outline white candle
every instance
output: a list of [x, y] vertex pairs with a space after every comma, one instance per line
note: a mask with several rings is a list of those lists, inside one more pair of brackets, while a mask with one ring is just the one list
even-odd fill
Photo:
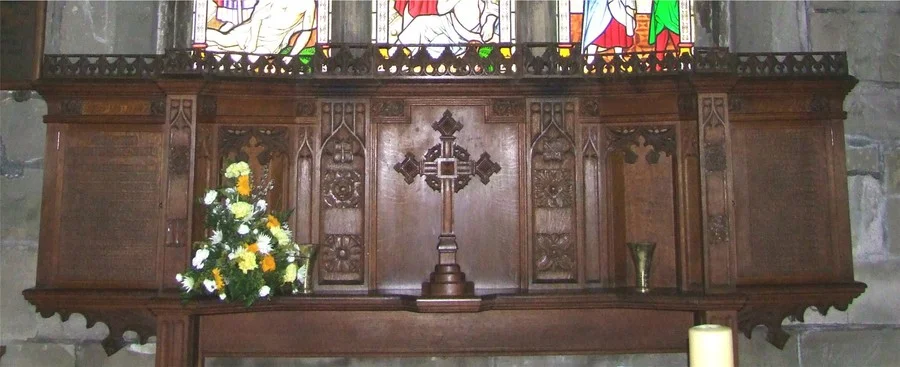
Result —
[[734, 367], [732, 330], [727, 326], [708, 324], [695, 326], [689, 329], [689, 355], [690, 367]]

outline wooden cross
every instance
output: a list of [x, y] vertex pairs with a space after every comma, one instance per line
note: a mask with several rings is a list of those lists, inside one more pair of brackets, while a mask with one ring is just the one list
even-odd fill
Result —
[[441, 143], [434, 146], [427, 151], [424, 157], [424, 162], [420, 163], [412, 153], [407, 153], [404, 160], [395, 165], [394, 169], [405, 177], [406, 184], [412, 184], [418, 175], [423, 175], [428, 186], [442, 194], [442, 225], [437, 248], [438, 252], [438, 263], [428, 282], [424, 282], [422, 288], [423, 296], [434, 297], [462, 296], [474, 293], [474, 283], [465, 281], [465, 275], [455, 260], [458, 247], [453, 227], [454, 221], [453, 196], [467, 185], [473, 176], [478, 176], [483, 184], [488, 184], [491, 175], [500, 171], [500, 166], [491, 160], [490, 155], [484, 152], [476, 162], [471, 161], [467, 150], [455, 144], [455, 133], [463, 128], [462, 124], [454, 119], [450, 111], [446, 110], [441, 119], [432, 123], [433, 129], [441, 133], [440, 139]]

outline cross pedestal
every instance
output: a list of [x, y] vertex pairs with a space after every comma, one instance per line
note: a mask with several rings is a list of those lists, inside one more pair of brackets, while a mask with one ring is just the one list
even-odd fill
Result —
[[440, 144], [435, 145], [426, 152], [423, 162], [419, 162], [412, 153], [407, 153], [403, 161], [394, 166], [395, 170], [403, 175], [407, 184], [412, 184], [417, 176], [422, 175], [429, 187], [442, 194], [441, 229], [437, 247], [438, 255], [438, 262], [428, 281], [422, 283], [422, 293], [423, 297], [456, 297], [474, 294], [474, 284], [467, 280], [456, 260], [458, 246], [453, 228], [454, 222], [453, 196], [467, 185], [473, 176], [478, 176], [482, 184], [487, 184], [491, 175], [500, 171], [500, 166], [492, 161], [489, 154], [483, 153], [477, 161], [471, 161], [467, 150], [455, 144], [455, 133], [462, 129], [463, 125], [454, 119], [451, 112], [447, 109], [441, 119], [431, 124], [433, 129], [441, 133]]

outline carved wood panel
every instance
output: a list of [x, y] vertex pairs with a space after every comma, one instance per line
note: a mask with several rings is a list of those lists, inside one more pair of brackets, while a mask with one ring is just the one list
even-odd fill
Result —
[[163, 217], [161, 208], [163, 167], [163, 135], [158, 127], [136, 129], [132, 127], [85, 127], [71, 127], [60, 138], [62, 157], [59, 248], [55, 266], [60, 284], [104, 288], [155, 287], [159, 270], [154, 262], [145, 262], [157, 256]]
[[296, 180], [293, 185], [295, 196], [295, 208], [293, 216], [294, 225], [293, 225], [295, 241], [299, 243], [313, 243], [314, 221], [314, 204], [317, 198], [315, 196], [316, 159], [318, 144], [316, 127], [310, 126], [303, 126], [298, 129], [295, 159], [296, 171]]
[[736, 277], [736, 262], [734, 242], [734, 222], [732, 180], [731, 142], [728, 109], [728, 95], [723, 93], [699, 93], [698, 98], [700, 154], [703, 229], [706, 287], [706, 291], [728, 291], [734, 288]]
[[656, 246], [651, 264], [650, 287], [676, 287], [675, 207], [674, 181], [675, 177], [673, 157], [676, 148], [675, 127], [670, 125], [642, 126], [632, 125], [605, 128], [609, 153], [608, 166], [610, 192], [613, 240], [610, 247], [610, 264], [615, 285], [634, 286], [634, 270], [627, 242], [654, 242]]
[[366, 221], [367, 175], [368, 144], [367, 135], [369, 108], [367, 103], [350, 100], [321, 102], [321, 113], [319, 158], [318, 199], [320, 222], [318, 272], [318, 283], [325, 285], [362, 285], [366, 283], [368, 230]]
[[529, 105], [529, 114], [528, 125], [531, 142], [529, 149], [530, 206], [529, 217], [531, 231], [529, 251], [530, 280], [534, 283], [575, 283], [579, 282], [580, 264], [580, 247], [576, 221], [576, 165], [575, 142], [573, 138], [575, 107], [574, 102], [557, 100], [530, 100]]
[[197, 95], [167, 95], [167, 136], [166, 149], [167, 179], [165, 208], [166, 214], [164, 251], [161, 286], [167, 288], [178, 288], [177, 283], [174, 278], [175, 274], [183, 271], [190, 253], [191, 231], [191, 217], [193, 197], [191, 198], [194, 161], [194, 154], [197, 116]]
[[737, 233], [737, 254], [741, 260], [738, 270], [738, 282], [743, 283], [819, 281], [833, 278], [832, 247], [830, 201], [826, 199], [829, 188], [828, 161], [828, 128], [820, 126], [809, 125], [778, 129], [742, 127], [736, 126], [731, 130], [736, 154], [734, 169], [736, 184], [736, 221], [740, 229]]
[[582, 200], [582, 205], [579, 211], [583, 232], [585, 281], [603, 286], [611, 286], [609, 268], [609, 242], [610, 237], [609, 224], [610, 216], [607, 211], [609, 202], [607, 198], [608, 183], [605, 171], [607, 166], [606, 153], [607, 142], [605, 135], [601, 135], [602, 127], [595, 124], [584, 124], [581, 128], [582, 181], [580, 189]]
[[454, 226], [458, 244], [457, 261], [466, 274], [466, 278], [475, 282], [477, 288], [511, 288], [519, 286], [519, 220], [518, 209], [520, 204], [518, 159], [521, 146], [521, 123], [485, 123], [485, 108], [491, 107], [482, 100], [409, 100], [410, 124], [400, 124], [387, 122], [376, 125], [377, 216], [375, 220], [377, 229], [377, 260], [376, 289], [419, 289], [428, 276], [437, 260], [436, 248], [441, 230], [442, 195], [431, 187], [422, 176], [410, 175], [411, 184], [394, 167], [409, 154], [421, 163], [429, 149], [440, 142], [440, 134], [432, 128], [432, 123], [439, 120], [448, 109], [463, 128], [456, 132], [456, 144], [472, 153], [472, 163], [477, 160], [476, 152], [489, 152], [491, 160], [503, 168], [490, 176], [489, 184], [471, 182], [453, 196]]
[[[253, 173], [253, 186], [257, 187], [270, 183], [274, 186], [268, 191], [267, 201], [272, 209], [278, 211], [288, 210], [292, 208], [291, 193], [291, 176], [292, 128], [281, 126], [255, 126], [239, 125], [237, 126], [219, 126], [218, 131], [218, 149], [219, 159], [217, 175], [218, 180], [222, 179], [221, 171], [231, 162], [244, 161], [249, 164]], [[267, 179], [268, 183], [263, 181]]]

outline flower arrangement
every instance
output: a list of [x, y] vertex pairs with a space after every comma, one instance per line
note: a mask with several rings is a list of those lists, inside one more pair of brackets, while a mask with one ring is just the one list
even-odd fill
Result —
[[[264, 199], [271, 185], [267, 183], [257, 190], [252, 190], [250, 166], [245, 162], [235, 162], [225, 169], [226, 186], [208, 191], [201, 200], [207, 211], [206, 226], [212, 233], [208, 239], [194, 243], [191, 264], [185, 272], [176, 275], [176, 280], [182, 285], [182, 295], [186, 300], [201, 294], [217, 295], [223, 301], [238, 300], [249, 306], [259, 298], [268, 298], [274, 293], [298, 293], [309, 290], [306, 277], [308, 264], [313, 252], [313, 245], [299, 245], [292, 240], [290, 228], [284, 223], [290, 213], [269, 213]], [[307, 264], [302, 267], [298, 263]]]

